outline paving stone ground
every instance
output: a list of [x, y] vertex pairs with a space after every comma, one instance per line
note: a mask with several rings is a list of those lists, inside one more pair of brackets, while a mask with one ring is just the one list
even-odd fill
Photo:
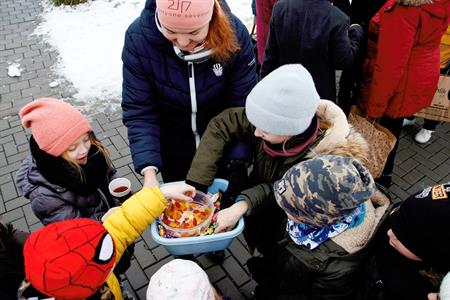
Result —
[[[54, 80], [51, 70], [58, 56], [57, 52], [42, 41], [40, 37], [31, 35], [40, 21], [39, 16], [42, 10], [38, 0], [1, 0], [0, 5], [0, 222], [12, 222], [18, 228], [30, 232], [42, 226], [31, 210], [29, 200], [19, 195], [14, 179], [15, 173], [22, 161], [29, 153], [28, 141], [29, 133], [22, 128], [17, 113], [22, 106], [34, 99], [46, 96], [61, 98], [71, 101], [74, 90], [70, 83], [65, 83], [55, 88], [50, 88], [48, 84]], [[420, 127], [412, 126], [405, 128], [401, 137], [391, 192], [400, 199], [405, 199], [408, 195], [429, 185], [450, 180], [450, 124], [440, 124], [429, 143], [421, 145], [414, 142], [414, 135]], [[255, 283], [250, 277], [245, 263], [250, 256], [243, 237], [239, 236], [226, 251], [226, 258], [219, 264], [206, 255], [201, 255], [196, 258], [198, 262], [206, 271], [217, 288], [233, 299], [251, 299]], [[94, 131], [110, 152], [115, 166], [118, 170], [119, 175], [130, 178], [137, 190], [141, 185], [141, 176], [134, 173], [125, 129], [121, 121], [120, 113], [109, 115], [88, 112]], [[137, 299], [145, 299], [146, 286], [150, 277], [159, 267], [173, 258], [164, 248], [153, 241], [148, 229], [137, 242], [135, 255], [131, 267], [124, 278], [127, 289], [131, 291]], [[19, 63], [23, 70], [20, 77], [12, 78], [7, 75], [7, 67], [13, 63]]]

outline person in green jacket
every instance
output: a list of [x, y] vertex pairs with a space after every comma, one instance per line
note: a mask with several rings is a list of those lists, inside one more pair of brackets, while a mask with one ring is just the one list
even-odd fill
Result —
[[252, 251], [256, 248], [262, 254], [272, 245], [283, 237], [286, 217], [284, 213], [276, 204], [272, 190], [272, 182], [279, 179], [292, 166], [306, 159], [313, 153], [336, 151], [337, 144], [358, 156], [363, 156], [368, 149], [367, 144], [363, 138], [351, 129], [342, 110], [329, 100], [320, 100], [311, 75], [301, 64], [293, 64], [279, 67], [258, 83], [248, 95], [245, 108], [229, 108], [211, 120], [202, 139], [187, 176], [187, 182], [196, 186], [209, 186], [213, 180], [224, 156], [224, 149], [235, 141], [239, 140], [246, 141], [250, 146], [254, 160], [247, 188], [240, 191], [233, 206], [221, 210], [218, 215], [216, 233], [233, 227], [241, 217], [245, 215], [244, 237]]

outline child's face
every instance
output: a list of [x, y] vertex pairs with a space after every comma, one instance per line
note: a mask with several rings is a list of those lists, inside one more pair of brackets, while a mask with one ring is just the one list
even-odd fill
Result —
[[423, 261], [413, 253], [402, 244], [397, 238], [392, 229], [389, 229], [387, 233], [389, 237], [389, 241], [390, 245], [394, 248], [400, 253], [407, 258], [416, 261]]
[[254, 132], [254, 135], [263, 139], [263, 140], [272, 144], [279, 144], [283, 143], [291, 137], [292, 136], [281, 135], [277, 135], [266, 132], [258, 128], [256, 128]]
[[88, 133], [86, 133], [81, 136], [73, 143], [70, 145], [66, 151], [67, 156], [71, 159], [82, 165], [87, 163], [88, 157], [88, 153], [91, 146], [91, 142]]

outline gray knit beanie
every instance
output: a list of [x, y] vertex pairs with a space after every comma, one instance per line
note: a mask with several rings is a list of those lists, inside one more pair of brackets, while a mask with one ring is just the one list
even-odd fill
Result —
[[253, 89], [247, 97], [246, 104], [246, 115], [250, 122], [256, 127], [268, 133], [279, 135], [297, 135], [303, 133], [310, 125], [316, 111], [320, 98], [317, 92], [312, 78], [309, 72], [300, 64], [284, 65], [275, 70], [262, 79]]

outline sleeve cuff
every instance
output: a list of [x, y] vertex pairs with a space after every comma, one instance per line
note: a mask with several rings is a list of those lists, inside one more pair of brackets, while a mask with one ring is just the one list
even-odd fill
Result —
[[155, 166], [146, 166], [148, 167], [144, 167], [141, 171], [140, 173], [143, 177], [145, 172], [146, 171], [150, 169], [156, 170], [154, 171], [157, 173], [159, 173], [159, 169]]

